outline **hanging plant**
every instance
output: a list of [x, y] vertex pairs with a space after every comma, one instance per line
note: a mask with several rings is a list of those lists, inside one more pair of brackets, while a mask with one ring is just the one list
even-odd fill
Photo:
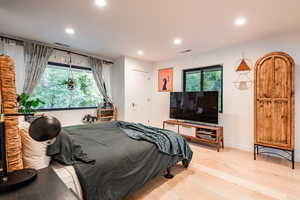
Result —
[[64, 86], [65, 84], [67, 88], [69, 90], [74, 90], [76, 86], [76, 80], [73, 78], [69, 78], [63, 82]]
[[65, 84], [68, 90], [74, 90], [76, 86], [76, 81], [74, 77], [73, 79], [72, 66], [72, 58], [70, 53], [69, 55], [69, 72], [68, 79], [63, 82], [64, 86]]

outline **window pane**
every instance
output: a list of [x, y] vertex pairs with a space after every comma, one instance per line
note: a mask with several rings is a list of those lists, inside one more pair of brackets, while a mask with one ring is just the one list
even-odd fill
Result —
[[[64, 108], [93, 107], [98, 105], [102, 100], [102, 98], [94, 80], [92, 72], [88, 70], [81, 70], [72, 68], [72, 73], [69, 72], [69, 68], [51, 65], [48, 65], [41, 80], [31, 96], [33, 98], [38, 98], [42, 100], [45, 104], [40, 106], [39, 109], [47, 109]], [[71, 76], [74, 80], [76, 85], [74, 90], [68, 90], [65, 81]]]
[[203, 90], [206, 91], [218, 91], [219, 97], [219, 103], [218, 101], [219, 107], [220, 112], [222, 108], [222, 106], [221, 108], [222, 100], [222, 90], [221, 86], [222, 76], [221, 78], [222, 72], [219, 70], [215, 70], [217, 71], [204, 71], [203, 74]]
[[63, 82], [67, 79], [68, 75], [68, 68], [51, 66], [47, 67], [42, 78], [34, 91], [32, 95], [32, 98], [38, 98], [42, 100], [45, 104], [40, 106], [39, 108], [43, 109], [56, 108], [66, 108], [70, 105], [70, 100], [69, 95], [70, 91], [65, 88], [63, 84]]
[[90, 107], [98, 105], [98, 103], [102, 100], [98, 89], [94, 80], [93, 75], [91, 71], [82, 70], [78, 70], [77, 69], [73, 70], [73, 76], [75, 79], [77, 84], [75, 89], [71, 91], [71, 107]]
[[188, 92], [205, 91], [218, 91], [219, 93], [219, 111], [222, 112], [222, 96], [223, 98], [222, 89], [222, 66], [211, 66], [213, 67], [200, 68], [192, 70], [185, 71], [184, 74], [184, 80], [185, 86], [184, 91]]
[[201, 71], [193, 71], [191, 72], [186, 72], [185, 75], [185, 91], [190, 92], [196, 91], [200, 91], [201, 89]]

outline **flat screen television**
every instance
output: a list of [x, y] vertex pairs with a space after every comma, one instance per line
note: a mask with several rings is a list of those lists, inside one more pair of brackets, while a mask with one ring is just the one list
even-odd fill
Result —
[[218, 91], [208, 91], [206, 92], [172, 92], [170, 95], [170, 118], [175, 119], [187, 120], [200, 122], [218, 124]]

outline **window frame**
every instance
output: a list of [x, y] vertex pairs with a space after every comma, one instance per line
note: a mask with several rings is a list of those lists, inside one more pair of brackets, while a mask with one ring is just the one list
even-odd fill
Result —
[[[73, 110], [79, 110], [92, 109], [96, 109], [97, 107], [98, 106], [94, 106], [90, 107], [76, 107], [60, 108], [51, 108], [39, 109], [35, 109], [33, 110], [37, 112], [52, 111], [56, 111]], [[49, 65], [60, 67], [70, 68], [70, 65], [61, 63], [53, 62], [48, 62], [48, 66]], [[77, 69], [83, 70], [92, 71], [92, 69], [87, 67], [84, 67], [76, 65], [72, 65], [72, 68]]]
[[204, 72], [219, 71], [221, 71], [221, 107], [219, 111], [219, 113], [223, 113], [223, 65], [219, 64], [221, 65], [215, 65], [203, 67], [200, 67], [188, 69], [184, 69], [182, 74], [183, 86], [183, 91], [186, 92], [186, 75], [189, 71], [190, 72], [196, 71], [201, 73], [200, 84], [200, 91], [198, 92], [202, 92], [203, 90], [204, 84]]

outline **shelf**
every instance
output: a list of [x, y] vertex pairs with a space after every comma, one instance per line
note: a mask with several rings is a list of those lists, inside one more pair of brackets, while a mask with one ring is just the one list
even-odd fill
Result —
[[208, 135], [212, 136], [216, 136], [216, 133], [215, 133], [211, 131], [204, 131], [200, 130], [202, 131], [196, 131], [197, 134]]
[[[224, 148], [223, 137], [223, 127], [221, 126], [217, 126], [201, 124], [196, 124], [179, 121], [173, 120], [168, 120], [163, 122], [163, 127], [164, 129], [166, 124], [170, 125], [174, 125], [178, 126], [178, 133], [180, 134], [185, 138], [191, 141], [200, 142], [202, 143], [213, 144], [217, 149], [218, 152], [220, 148]], [[190, 135], [185, 135], [181, 133], [181, 131], [180, 127], [191, 128], [193, 128], [193, 130], [189, 130]]]
[[196, 137], [196, 139], [194, 140], [207, 143], [213, 143], [217, 144], [218, 142], [216, 140], [208, 139], [204, 138]]
[[113, 118], [113, 116], [101, 116], [100, 119], [102, 119]]

